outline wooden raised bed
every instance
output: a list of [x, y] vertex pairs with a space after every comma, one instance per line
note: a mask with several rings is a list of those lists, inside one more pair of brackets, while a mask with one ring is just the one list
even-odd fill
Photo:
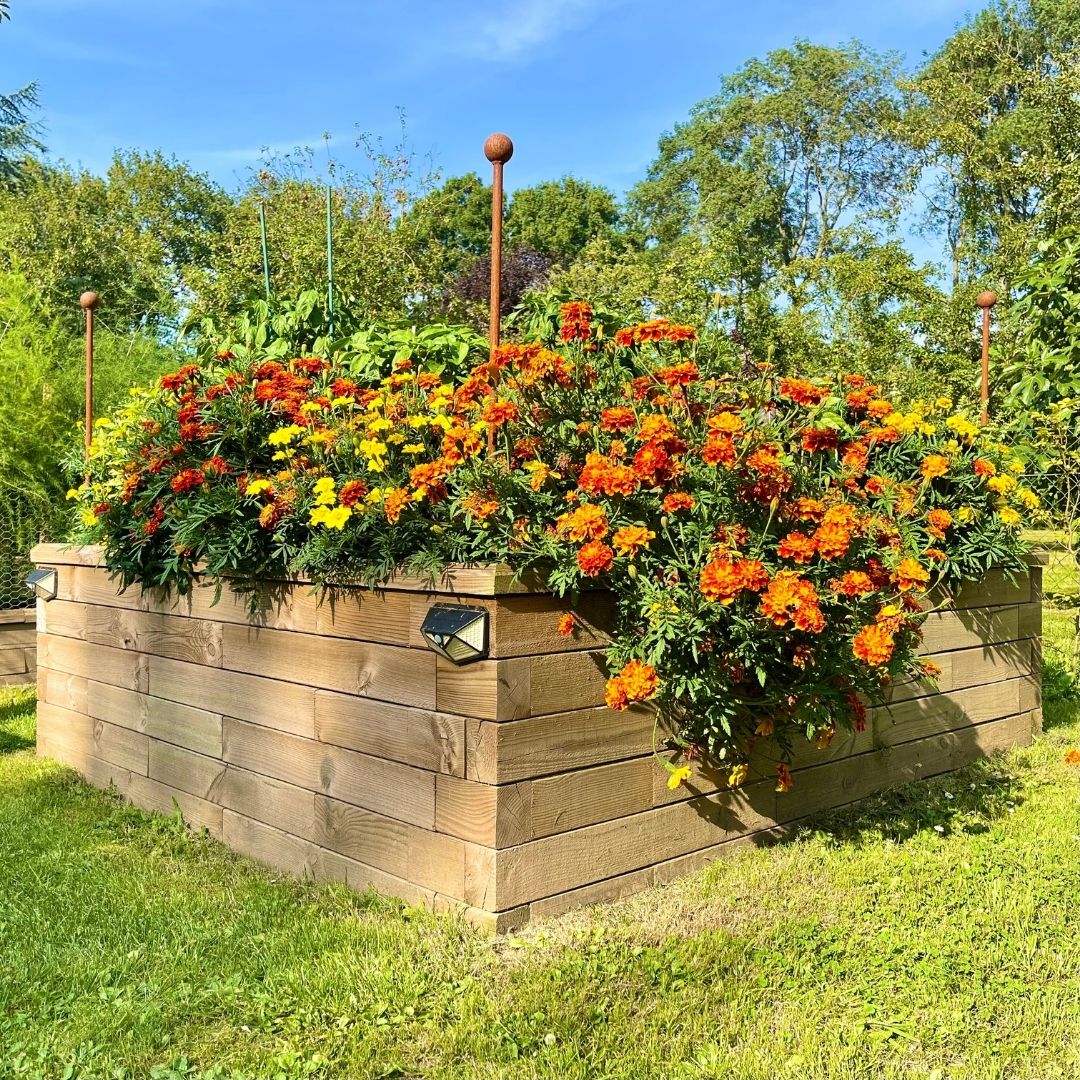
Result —
[[16, 608], [12, 609], [0, 609], [0, 687], [33, 683], [36, 679], [36, 647], [35, 612], [33, 608]]
[[[851, 802], [890, 785], [954, 769], [997, 750], [1028, 743], [1040, 724], [1041, 567], [1014, 585], [995, 573], [925, 622], [925, 651], [943, 667], [939, 694], [918, 683], [895, 687], [889, 704], [871, 709], [866, 732], [799, 755], [793, 792], [777, 796], [770, 778], [727, 792], [700, 772], [688, 787], [672, 793], [650, 753], [653, 719], [645, 708], [616, 713], [604, 708], [603, 644], [610, 613], [607, 594], [590, 595], [574, 610], [585, 629], [574, 638], [559, 638], [555, 624], [564, 602], [512, 582], [502, 567], [449, 572], [435, 591], [404, 578], [385, 590], [338, 589], [322, 605], [303, 583], [268, 588], [253, 619], [245, 599], [204, 586], [183, 600], [130, 590], [118, 595], [95, 550], [41, 545], [33, 561], [59, 569], [59, 597], [38, 604], [38, 748], [102, 786], [112, 784], [139, 806], [168, 813], [178, 806], [191, 825], [208, 829], [232, 848], [284, 870], [385, 892], [438, 908], [458, 909], [500, 930], [583, 903], [615, 897], [691, 870], [746, 840], [763, 841], [807, 814]], [[481, 605], [490, 611], [491, 659], [457, 668], [424, 648], [418, 629], [428, 607], [439, 599]]]

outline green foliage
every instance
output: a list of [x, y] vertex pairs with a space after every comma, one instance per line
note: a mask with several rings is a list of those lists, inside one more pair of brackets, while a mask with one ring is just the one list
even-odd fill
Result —
[[509, 246], [535, 251], [558, 265], [568, 266], [586, 245], [595, 240], [611, 240], [617, 235], [620, 218], [618, 206], [612, 193], [602, 186], [567, 176], [558, 180], [518, 189], [512, 194], [506, 218], [506, 235]]

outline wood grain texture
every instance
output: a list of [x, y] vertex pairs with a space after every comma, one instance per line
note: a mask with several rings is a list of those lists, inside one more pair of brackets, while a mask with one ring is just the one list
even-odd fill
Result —
[[149, 740], [144, 734], [93, 719], [46, 702], [39, 703], [37, 711], [39, 738], [47, 741], [68, 744], [80, 753], [107, 761], [122, 768], [141, 775], [147, 775]]
[[320, 690], [315, 695], [315, 736], [319, 741], [413, 765], [419, 768], [456, 775], [463, 775], [465, 766], [464, 736], [465, 718], [379, 701], [374, 699]]
[[47, 634], [39, 635], [37, 653], [39, 666], [145, 693], [148, 686], [149, 658], [145, 655], [120, 649]]
[[955, 611], [935, 612], [928, 615], [922, 627], [923, 637], [922, 651], [927, 654], [1005, 642], [1014, 641], [1020, 636], [1018, 608], [1014, 606], [999, 608], [973, 608]]
[[155, 739], [177, 744], [202, 754], [220, 758], [222, 750], [222, 716], [166, 699], [158, 698], [87, 679], [86, 688], [86, 712], [89, 716], [142, 732]]

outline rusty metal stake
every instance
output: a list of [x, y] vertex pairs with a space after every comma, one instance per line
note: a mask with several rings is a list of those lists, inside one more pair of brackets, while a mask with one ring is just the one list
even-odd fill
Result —
[[[489, 361], [492, 381], [496, 381], [495, 354], [500, 342], [502, 247], [502, 232], [504, 207], [503, 186], [503, 168], [513, 155], [513, 144], [510, 138], [502, 133], [494, 133], [485, 140], [484, 151], [486, 158], [492, 163], [493, 173], [492, 198], [490, 303], [489, 312]], [[494, 453], [494, 428], [488, 427], [488, 456]]]
[[94, 353], [94, 311], [99, 303], [99, 295], [92, 291], [86, 291], [80, 296], [79, 305], [85, 310], [86, 318], [85, 365], [85, 450], [88, 457], [92, 438], [93, 412], [93, 375]]
[[995, 292], [988, 290], [979, 293], [976, 299], [978, 307], [982, 309], [982, 343], [981, 366], [981, 390], [980, 397], [982, 409], [981, 414], [981, 424], [985, 426], [988, 422], [989, 416], [989, 356], [990, 334], [990, 310], [996, 303], [998, 298]]

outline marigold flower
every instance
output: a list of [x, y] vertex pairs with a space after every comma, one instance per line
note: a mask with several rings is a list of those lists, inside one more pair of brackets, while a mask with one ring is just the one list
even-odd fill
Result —
[[712, 559], [700, 572], [699, 581], [699, 590], [708, 600], [721, 603], [724, 607], [732, 604], [744, 587], [744, 577], [736, 564], [726, 558]]
[[170, 480], [170, 486], [173, 492], [179, 494], [189, 492], [203, 485], [206, 479], [202, 470], [191, 468], [184, 468]]
[[632, 701], [643, 701], [653, 697], [659, 685], [657, 673], [654, 667], [637, 659], [633, 659], [626, 664], [619, 673], [618, 677], [628, 698]]
[[875, 586], [869, 575], [861, 571], [848, 571], [841, 578], [830, 581], [829, 586], [831, 590], [841, 595], [852, 597], [864, 596], [871, 592], [875, 591]]
[[662, 383], [672, 388], [679, 386], [685, 386], [700, 379], [700, 373], [696, 364], [691, 361], [687, 361], [676, 365], [658, 369], [654, 373], [654, 377]]
[[785, 793], [791, 790], [793, 786], [793, 779], [789, 767], [782, 763], [777, 766], [777, 779], [775, 787], [775, 791], [779, 793]]
[[520, 409], [516, 403], [506, 400], [494, 400], [483, 409], [481, 417], [485, 422], [493, 426], [500, 426], [508, 422], [518, 420], [520, 416]]
[[950, 465], [948, 458], [937, 454], [930, 454], [925, 457], [921, 463], [920, 467], [920, 471], [925, 478], [929, 480], [944, 476], [948, 473]]
[[865, 625], [856, 635], [853, 641], [853, 653], [857, 659], [872, 667], [883, 666], [892, 658], [895, 642], [894, 637], [884, 625], [877, 623]]
[[1016, 509], [1009, 507], [1003, 507], [997, 511], [999, 519], [1005, 525], [1014, 527], [1022, 524], [1022, 516]]
[[848, 551], [851, 541], [851, 533], [847, 527], [834, 521], [825, 520], [815, 531], [811, 539], [815, 549], [822, 559], [841, 559]]
[[621, 680], [617, 676], [609, 679], [606, 684], [605, 691], [605, 702], [608, 708], [617, 711], [623, 711], [629, 707], [630, 702]]
[[472, 518], [482, 521], [499, 511], [500, 503], [484, 492], [476, 492], [462, 500], [461, 509]]
[[798, 564], [807, 564], [814, 558], [817, 549], [813, 540], [799, 531], [792, 531], [777, 545], [777, 554], [780, 558], [789, 559]]
[[773, 736], [775, 729], [775, 720], [771, 717], [765, 717], [758, 721], [755, 727], [755, 734], [759, 736], [767, 738]]
[[860, 733], [866, 730], [867, 724], [867, 708], [865, 703], [855, 692], [849, 692], [845, 698], [852, 716], [852, 725], [855, 731]]
[[892, 405], [887, 399], [874, 399], [867, 404], [866, 410], [869, 416], [880, 420], [887, 416], [891, 415], [894, 410]]
[[560, 636], [567, 637], [574, 635], [576, 627], [576, 620], [573, 613], [567, 612], [560, 617], [557, 624], [557, 631]]
[[560, 305], [560, 317], [561, 321], [560, 336], [564, 343], [579, 339], [587, 341], [591, 333], [591, 321], [593, 317], [593, 309], [589, 303], [582, 301], [573, 301]]
[[801, 443], [802, 449], [808, 453], [824, 452], [835, 450], [839, 445], [839, 435], [834, 429], [824, 428], [809, 428], [803, 433]]
[[361, 481], [357, 480], [353, 480], [345, 483], [340, 490], [338, 497], [339, 503], [344, 506], [351, 507], [355, 505], [364, 499], [368, 493], [369, 489], [368, 485]]
[[632, 557], [640, 550], [647, 547], [650, 541], [655, 538], [656, 533], [642, 526], [630, 525], [619, 529], [615, 533], [612, 540], [613, 546], [619, 554]]
[[560, 516], [556, 523], [559, 532], [571, 540], [579, 542], [585, 540], [600, 540], [607, 536], [609, 529], [608, 519], [603, 508], [589, 503], [583, 503], [574, 510]]
[[626, 407], [618, 406], [606, 408], [601, 412], [599, 423], [601, 430], [612, 432], [627, 431], [633, 429], [637, 424], [637, 416], [633, 409]]
[[900, 562], [891, 575], [891, 581], [902, 592], [913, 588], [922, 586], [929, 582], [930, 578], [928, 571], [924, 568], [914, 558], [906, 558]]
[[676, 767], [669, 765], [669, 773], [667, 784], [669, 790], [674, 791], [678, 789], [682, 784], [690, 779], [692, 775], [692, 771], [690, 767], [685, 765]]
[[662, 502], [662, 508], [665, 513], [672, 513], [693, 508], [695, 504], [695, 499], [687, 493], [683, 492], [675, 492], [665, 496]]
[[942, 508], [934, 508], [927, 513], [928, 531], [938, 539], [944, 539], [946, 531], [953, 523], [953, 517], [949, 510]]
[[[409, 491], [404, 488], [395, 488], [385, 492], [383, 503], [384, 511], [387, 521], [392, 524], [396, 523], [404, 510], [409, 504], [411, 500]], [[346, 506], [339, 509], [348, 509]]]
[[723, 432], [713, 431], [709, 435], [702, 447], [701, 454], [702, 460], [711, 465], [722, 465], [728, 469], [733, 468], [737, 461], [738, 455], [736, 446], [733, 437], [729, 434]]
[[1072, 747], [1064, 756], [1064, 763], [1071, 766], [1080, 766], [1080, 750]]
[[598, 540], [591, 540], [578, 551], [577, 561], [581, 572], [587, 576], [594, 577], [612, 568], [614, 557], [614, 552], [609, 546]]
[[974, 473], [978, 476], [986, 478], [996, 475], [997, 470], [996, 466], [991, 462], [985, 459], [978, 458], [973, 461], [972, 466]]
[[323, 525], [328, 528], [341, 530], [352, 515], [353, 511], [348, 507], [339, 506], [332, 508], [325, 505], [319, 505], [310, 510], [309, 525]]
[[749, 768], [746, 763], [740, 763], [732, 767], [728, 774], [727, 783], [730, 788], [735, 788], [741, 786], [748, 779]]
[[778, 395], [805, 406], [815, 406], [825, 399], [829, 394], [829, 390], [802, 379], [790, 378], [783, 378], [780, 382]]

